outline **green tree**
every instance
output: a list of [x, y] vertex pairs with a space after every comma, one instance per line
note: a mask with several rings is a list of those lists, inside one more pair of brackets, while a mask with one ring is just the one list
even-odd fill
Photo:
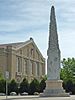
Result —
[[69, 58], [67, 59], [63, 59], [62, 64], [61, 75], [60, 73], [61, 78], [65, 83], [69, 80], [71, 80], [74, 84], [75, 82], [74, 74], [75, 72], [75, 58], [71, 58], [73, 59]]
[[61, 78], [65, 83], [69, 80], [73, 80], [73, 76], [72, 72], [68, 71], [68, 68], [63, 68], [62, 67], [60, 76]]
[[63, 86], [67, 92], [72, 92], [72, 94], [75, 94], [75, 58], [66, 58], [68, 59], [63, 59], [62, 64], [61, 75], [60, 73], [61, 78], [63, 81]]
[[20, 84], [20, 93], [27, 92], [28, 93], [29, 88], [29, 84], [27, 80], [26, 79], [25, 77], [22, 82]]
[[29, 88], [29, 94], [33, 95], [35, 92], [39, 92], [39, 81], [36, 79], [35, 79], [31, 81]]

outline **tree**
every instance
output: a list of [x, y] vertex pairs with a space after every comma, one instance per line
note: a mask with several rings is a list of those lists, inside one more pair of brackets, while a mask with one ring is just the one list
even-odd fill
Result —
[[35, 92], [39, 92], [39, 81], [36, 79], [35, 79], [31, 81], [29, 88], [29, 94], [33, 95]]
[[18, 95], [18, 85], [14, 79], [12, 80], [11, 81], [8, 85], [8, 94], [10, 94], [12, 92], [16, 92]]
[[61, 75], [60, 73], [61, 78], [63, 81], [63, 86], [67, 92], [72, 92], [72, 94], [75, 94], [75, 58], [69, 58], [67, 59], [63, 59], [62, 64]]
[[25, 77], [22, 82], [20, 84], [20, 93], [27, 92], [28, 93], [29, 88], [29, 84], [27, 80], [26, 79]]
[[71, 58], [73, 59], [69, 58], [67, 59], [63, 59], [62, 63], [62, 67], [63, 67], [61, 70], [61, 75], [60, 73], [61, 78], [64, 82], [68, 82], [66, 81], [71, 80], [74, 84], [75, 82], [74, 74], [75, 72], [75, 58]]
[[65, 83], [69, 80], [73, 80], [73, 76], [72, 72], [69, 71], [68, 68], [63, 68], [62, 67], [60, 76], [61, 78]]

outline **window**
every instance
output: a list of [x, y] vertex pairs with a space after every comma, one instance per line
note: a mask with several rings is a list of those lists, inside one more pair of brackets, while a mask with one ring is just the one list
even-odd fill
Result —
[[31, 61], [32, 65], [31, 63], [32, 67], [32, 74], [34, 74], [33, 63], [33, 61]]
[[36, 54], [38, 60], [39, 58], [39, 54], [37, 50], [36, 49]]
[[17, 72], [21, 72], [22, 64], [22, 58], [21, 57], [17, 57]]
[[22, 50], [20, 50], [20, 54], [22, 54]]
[[33, 55], [33, 47], [31, 50], [31, 55]]
[[29, 57], [29, 48], [27, 46], [27, 57]]
[[37, 74], [39, 77], [39, 62], [37, 62]]
[[24, 59], [24, 73], [27, 74], [27, 61], [28, 60]]

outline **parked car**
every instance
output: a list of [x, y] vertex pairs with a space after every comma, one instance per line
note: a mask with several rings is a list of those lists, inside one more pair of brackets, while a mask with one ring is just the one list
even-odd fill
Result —
[[23, 92], [23, 93], [20, 94], [22, 95], [28, 95], [28, 93], [27, 92]]
[[11, 92], [10, 95], [13, 96], [17, 95], [16, 92]]
[[39, 95], [39, 93], [38, 92], [34, 92], [34, 95]]
[[0, 96], [5, 96], [5, 93], [0, 93]]

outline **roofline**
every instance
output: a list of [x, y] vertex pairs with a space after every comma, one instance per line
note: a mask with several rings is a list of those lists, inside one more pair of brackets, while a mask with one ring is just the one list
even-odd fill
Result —
[[33, 43], [33, 46], [34, 44], [40, 54], [44, 60], [45, 60], [45, 59], [40, 51], [35, 43], [33, 39], [31, 39], [27, 42], [29, 43], [24, 44], [18, 48], [13, 48], [16, 50], [17, 50], [23, 47], [29, 45], [27, 44]]
[[[1, 46], [0, 44], [1, 48], [6, 48], [7, 46], [11, 46], [12, 48], [12, 50], [17, 50], [23, 47], [29, 45], [27, 44], [33, 43], [34, 47], [35, 46], [39, 53], [42, 57], [44, 59], [45, 61], [45, 59], [37, 46], [34, 41], [33, 38], [30, 38], [30, 40], [23, 42], [11, 43], [5, 44], [1, 44]], [[18, 44], [16, 43], [21, 43], [23, 44], [19, 44], [19, 47], [15, 46], [14, 48], [13, 44]], [[27, 43], [26, 44], [26, 42], [27, 42]], [[25, 44], [24, 45], [24, 43], [25, 43]]]

